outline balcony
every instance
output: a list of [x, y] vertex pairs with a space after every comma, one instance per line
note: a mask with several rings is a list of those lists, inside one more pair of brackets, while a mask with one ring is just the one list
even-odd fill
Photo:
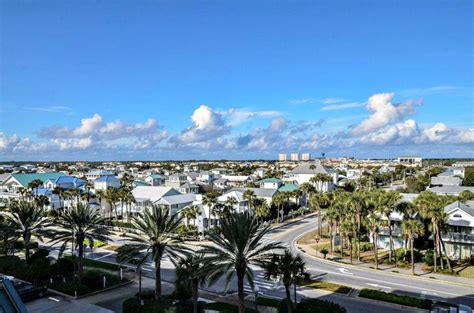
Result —
[[466, 243], [470, 243], [474, 244], [474, 235], [470, 233], [462, 232], [464, 233], [456, 232], [448, 232], [442, 234], [442, 238], [444, 241], [455, 242]]

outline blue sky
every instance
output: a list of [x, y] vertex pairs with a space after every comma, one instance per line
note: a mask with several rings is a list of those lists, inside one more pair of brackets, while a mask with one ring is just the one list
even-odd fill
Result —
[[225, 158], [238, 159], [258, 158], [273, 159], [280, 152], [307, 151], [315, 155], [325, 152], [328, 156], [393, 157], [402, 154], [417, 154], [426, 157], [474, 157], [473, 60], [473, 5], [471, 1], [251, 1], [8, 1], [1, 1], [0, 159], [4, 160], [201, 159]]

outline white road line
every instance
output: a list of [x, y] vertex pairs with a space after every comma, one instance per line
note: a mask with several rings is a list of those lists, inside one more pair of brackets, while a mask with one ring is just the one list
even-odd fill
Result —
[[110, 253], [109, 253], [99, 257], [95, 258], [95, 260], [99, 260], [110, 256], [114, 254], [114, 252]]
[[[361, 280], [372, 281], [378, 283], [382, 283], [389, 284], [393, 286], [409, 287], [410, 288], [421, 290], [425, 290], [436, 293], [437, 292], [445, 294], [452, 296], [470, 298], [474, 299], [474, 296], [464, 295], [460, 295], [456, 293], [453, 293], [442, 291], [437, 290], [429, 289], [422, 287], [410, 286], [406, 284], [402, 284], [398, 283], [383, 281], [375, 279], [358, 276], [353, 276], [358, 278]], [[339, 272], [335, 272], [331, 271], [316, 269], [312, 268], [308, 268], [308, 269], [324, 273], [328, 273], [341, 276], [347, 276], [347, 274], [343, 274]]]
[[391, 289], [393, 288], [390, 287], [377, 284], [370, 283], [366, 283], [367, 285], [378, 288]]
[[60, 300], [52, 297], [49, 297], [48, 299], [56, 302], [60, 302]]

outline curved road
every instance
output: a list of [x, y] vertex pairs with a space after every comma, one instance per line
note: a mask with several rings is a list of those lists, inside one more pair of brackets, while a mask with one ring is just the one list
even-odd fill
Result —
[[312, 216], [290, 225], [272, 231], [272, 239], [280, 241], [287, 244], [294, 253], [299, 252], [304, 256], [308, 270], [312, 275], [319, 276], [324, 280], [333, 282], [357, 288], [364, 288], [379, 289], [384, 291], [410, 295], [412, 296], [439, 300], [459, 304], [467, 304], [474, 308], [474, 279], [471, 286], [466, 286], [453, 283], [449, 283], [438, 281], [434, 279], [413, 277], [407, 275], [391, 273], [369, 269], [362, 268], [319, 259], [303, 253], [296, 247], [296, 242], [299, 237], [308, 232], [317, 228], [317, 217]]

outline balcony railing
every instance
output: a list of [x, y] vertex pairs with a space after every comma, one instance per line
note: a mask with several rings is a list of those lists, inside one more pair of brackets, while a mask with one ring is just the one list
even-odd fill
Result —
[[442, 235], [443, 240], [450, 241], [459, 242], [474, 243], [474, 235], [470, 233], [449, 232], [448, 232]]

